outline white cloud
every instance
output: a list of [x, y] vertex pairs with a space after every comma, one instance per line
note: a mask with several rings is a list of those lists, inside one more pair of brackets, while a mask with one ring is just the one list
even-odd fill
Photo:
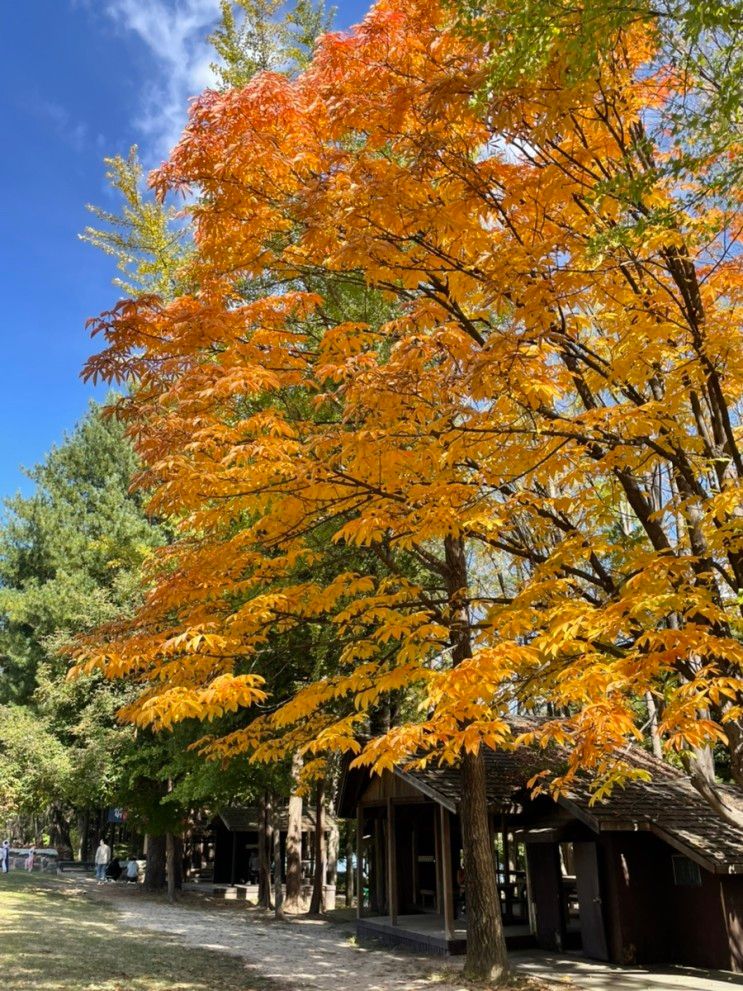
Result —
[[84, 152], [91, 142], [97, 143], [97, 138], [91, 137], [87, 124], [83, 121], [75, 120], [68, 110], [56, 101], [38, 98], [31, 101], [30, 105], [33, 112], [50, 126], [58, 136], [76, 152]]
[[119, 29], [135, 35], [153, 58], [157, 68], [152, 78], [143, 81], [140, 97], [141, 107], [134, 122], [146, 140], [143, 150], [146, 159], [165, 158], [180, 136], [186, 117], [189, 99], [216, 82], [209, 66], [215, 56], [206, 38], [220, 18], [218, 0], [107, 0], [105, 11]]

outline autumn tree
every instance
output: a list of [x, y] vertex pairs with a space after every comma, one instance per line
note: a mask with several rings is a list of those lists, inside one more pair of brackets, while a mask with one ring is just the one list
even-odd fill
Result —
[[[123, 302], [97, 323], [107, 345], [87, 371], [112, 379], [135, 376], [140, 387], [120, 408], [137, 435], [155, 510], [181, 519], [180, 539], [159, 554], [151, 572], [153, 588], [140, 615], [80, 646], [80, 668], [137, 676], [143, 691], [125, 715], [155, 729], [267, 703], [270, 686], [253, 661], [273, 635], [330, 624], [340, 645], [337, 666], [237, 731], [210, 741], [211, 754], [275, 758], [299, 746], [307, 756], [358, 746], [357, 736], [381, 698], [403, 692], [407, 718], [377, 734], [361, 758], [379, 770], [402, 760], [456, 761], [462, 769], [462, 818], [470, 918], [467, 973], [500, 980], [506, 967], [488, 830], [482, 746], [542, 741], [571, 745], [569, 767], [543, 787], [566, 788], [577, 773], [591, 773], [599, 794], [632, 773], [621, 757], [628, 738], [637, 738], [637, 699], [658, 700], [658, 739], [693, 756], [700, 788], [731, 818], [704, 752], [716, 740], [728, 747], [732, 777], [743, 781], [738, 590], [741, 586], [739, 413], [741, 372], [736, 336], [740, 305], [736, 214], [709, 179], [721, 165], [713, 154], [694, 177], [660, 167], [671, 151], [655, 125], [685, 84], [661, 58], [657, 34], [643, 21], [618, 24], [615, 43], [573, 80], [550, 54], [533, 76], [506, 78], [489, 89], [490, 53], [436, 4], [380, 0], [359, 30], [324, 37], [310, 66], [295, 79], [264, 72], [240, 88], [205, 94], [194, 106], [184, 138], [153, 181], [158, 191], [191, 190], [197, 249], [188, 275], [199, 290], [171, 301], [150, 297]], [[338, 280], [386, 295], [395, 311], [380, 323], [329, 308], [327, 286]], [[383, 571], [323, 569], [329, 555], [345, 546], [367, 549], [386, 566]], [[515, 708], [548, 715], [525, 740], [511, 740], [507, 714]]]

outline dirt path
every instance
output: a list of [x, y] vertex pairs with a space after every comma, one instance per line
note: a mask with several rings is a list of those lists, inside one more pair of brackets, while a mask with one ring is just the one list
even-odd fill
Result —
[[[355, 945], [354, 926], [301, 917], [282, 923], [257, 909], [221, 903], [207, 905], [189, 898], [174, 906], [127, 889], [102, 889], [88, 892], [116, 906], [123, 927], [168, 934], [186, 945], [239, 957], [255, 978], [269, 979], [278, 991], [471, 991], [459, 976], [464, 958], [438, 959], [401, 950]], [[663, 971], [617, 967], [591, 962], [575, 954], [556, 957], [537, 951], [512, 954], [519, 991], [589, 991], [727, 991], [732, 986], [743, 988], [743, 977], [670, 967]]]
[[143, 928], [172, 935], [189, 945], [223, 952], [244, 958], [247, 970], [271, 979], [289, 991], [426, 991], [458, 991], [462, 987], [457, 978], [455, 964], [409, 953], [356, 946], [352, 941], [353, 929], [318, 920], [301, 918], [284, 923], [275, 921], [256, 910], [234, 911], [227, 909], [174, 906], [135, 896], [111, 900], [121, 914], [121, 924], [134, 928]]

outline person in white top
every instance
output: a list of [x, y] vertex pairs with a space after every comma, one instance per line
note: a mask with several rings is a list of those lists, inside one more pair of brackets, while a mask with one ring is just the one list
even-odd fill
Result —
[[102, 837], [95, 854], [95, 858], [96, 878], [99, 884], [105, 882], [106, 869], [111, 859], [111, 850]]
[[4, 874], [8, 873], [9, 867], [9, 840], [4, 840], [0, 849], [0, 871]]

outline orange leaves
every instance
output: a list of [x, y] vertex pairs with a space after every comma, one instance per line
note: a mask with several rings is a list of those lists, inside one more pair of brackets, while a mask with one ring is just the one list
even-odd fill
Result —
[[[298, 675], [281, 681], [271, 714], [209, 746], [222, 757], [248, 749], [265, 760], [294, 749], [351, 748], [367, 713], [388, 697], [404, 701], [405, 723], [371, 744], [366, 758], [378, 769], [413, 756], [454, 761], [461, 752], [510, 742], [502, 717], [515, 707], [565, 712], [534, 732], [534, 740], [571, 747], [569, 766], [553, 787], [568, 787], [580, 767], [594, 771], [603, 789], [630, 773], [616, 756], [635, 731], [647, 691], [664, 703], [663, 731], [673, 746], [694, 745], [741, 711], [739, 619], [741, 484], [737, 409], [743, 395], [739, 341], [741, 277], [734, 222], [700, 200], [692, 216], [674, 184], [646, 164], [660, 151], [640, 125], [665, 91], [638, 71], [647, 52], [643, 38], [630, 39], [600, 78], [566, 88], [556, 72], [545, 89], [524, 79], [488, 107], [471, 99], [483, 79], [488, 54], [457, 34], [436, 2], [379, 0], [359, 30], [325, 37], [310, 69], [294, 81], [263, 73], [242, 90], [206, 95], [194, 104], [183, 140], [153, 180], [159, 191], [188, 186], [194, 194], [197, 243], [190, 277], [199, 290], [168, 305], [153, 299], [122, 303], [97, 323], [108, 348], [89, 364], [88, 374], [137, 379], [136, 392], [121, 406], [135, 433], [156, 510], [178, 518], [178, 539], [150, 568], [154, 586], [139, 616], [93, 647], [85, 663], [142, 680], [144, 694], [130, 715], [152, 725], [217, 715], [260, 700], [273, 685], [238, 681], [291, 633], [312, 658], [319, 639], [325, 647], [314, 667], [299, 648], [274, 667]], [[462, 541], [465, 574], [452, 574], [451, 541]]]
[[241, 707], [249, 707], [267, 698], [261, 687], [263, 680], [255, 676], [245, 675], [238, 676], [222, 675], [199, 689], [191, 689], [183, 687], [171, 687], [145, 692], [135, 703], [124, 708], [120, 714], [123, 719], [141, 726], [147, 726], [157, 731], [171, 729], [174, 724], [189, 719], [212, 720]]

